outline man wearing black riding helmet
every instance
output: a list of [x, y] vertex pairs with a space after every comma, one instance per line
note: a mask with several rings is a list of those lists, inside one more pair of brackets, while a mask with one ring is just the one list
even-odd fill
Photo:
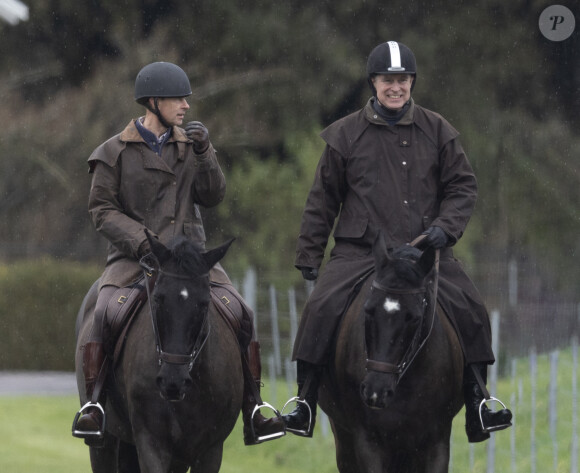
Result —
[[[73, 435], [86, 439], [87, 443], [97, 444], [103, 434], [103, 397], [92, 399], [99, 373], [108, 366], [105, 346], [107, 330], [105, 312], [112, 294], [119, 288], [128, 286], [138, 280], [142, 273], [139, 261], [151, 251], [145, 230], [167, 246], [177, 238], [184, 237], [205, 247], [205, 234], [199, 206], [213, 207], [224, 199], [226, 183], [207, 129], [201, 122], [193, 121], [181, 127], [189, 107], [187, 99], [192, 93], [188, 76], [179, 66], [166, 62], [155, 62], [142, 68], [135, 80], [135, 100], [145, 107], [145, 115], [130, 121], [123, 131], [96, 148], [88, 160], [92, 181], [89, 199], [89, 212], [96, 229], [109, 242], [107, 263], [99, 281], [99, 289], [89, 341], [81, 348], [86, 395], [91, 402], [80, 410], [73, 426]], [[249, 445], [257, 443], [258, 438], [273, 438], [284, 433], [284, 423], [278, 418], [267, 419], [258, 412], [254, 413], [260, 381], [259, 346], [252, 340], [253, 324], [251, 311], [234, 288], [219, 262], [210, 270], [210, 280], [228, 288], [229, 292], [240, 300], [246, 316], [242, 322], [249, 345], [247, 357], [250, 370], [244, 370], [244, 397], [242, 407], [244, 423], [244, 442]]]
[[[465, 360], [464, 393], [466, 408], [466, 430], [470, 443], [489, 439], [489, 432], [511, 426], [511, 413], [507, 408], [494, 413], [484, 403], [487, 365], [494, 362], [489, 317], [480, 295], [453, 255], [452, 247], [462, 236], [474, 208], [477, 195], [476, 179], [458, 138], [459, 133], [441, 116], [416, 104], [410, 95], [417, 82], [417, 68], [414, 53], [405, 45], [394, 40], [377, 45], [368, 57], [366, 74], [372, 95], [364, 108], [332, 124], [320, 134], [326, 144], [305, 206], [298, 240], [295, 264], [307, 280], [318, 281], [304, 308], [294, 346], [293, 359], [297, 360], [299, 393], [308, 405], [300, 402], [290, 414], [283, 416], [288, 430], [299, 435], [311, 436], [316, 410], [318, 383], [322, 367], [329, 361], [333, 338], [350, 295], [356, 283], [374, 267], [372, 244], [378, 232], [382, 232], [391, 249], [412, 242], [420, 234], [426, 235], [422, 244], [441, 250], [439, 276], [439, 302], [455, 327], [462, 345]], [[336, 242], [323, 272], [318, 277], [331, 231]]]

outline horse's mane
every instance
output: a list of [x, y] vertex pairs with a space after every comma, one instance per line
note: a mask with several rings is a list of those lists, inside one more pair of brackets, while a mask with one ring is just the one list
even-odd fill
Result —
[[189, 274], [194, 274], [207, 273], [207, 264], [203, 256], [204, 250], [202, 246], [185, 238], [178, 238], [172, 246], [170, 250], [173, 258], [181, 270]]
[[422, 253], [421, 250], [409, 245], [405, 245], [392, 250], [392, 255], [395, 273], [397, 277], [409, 283], [417, 286], [421, 285], [422, 281], [425, 276], [424, 272], [417, 263]]

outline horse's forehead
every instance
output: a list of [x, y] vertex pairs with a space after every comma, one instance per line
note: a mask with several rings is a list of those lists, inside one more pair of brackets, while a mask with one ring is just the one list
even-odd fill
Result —
[[390, 296], [386, 296], [383, 303], [383, 308], [386, 312], [390, 314], [395, 313], [400, 311], [401, 309], [400, 301], [397, 299]]

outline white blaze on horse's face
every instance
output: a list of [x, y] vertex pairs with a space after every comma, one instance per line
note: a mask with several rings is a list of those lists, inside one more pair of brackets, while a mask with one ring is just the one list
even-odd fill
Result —
[[383, 305], [384, 310], [388, 313], [392, 313], [397, 312], [400, 310], [400, 304], [398, 300], [391, 299], [387, 296]]
[[186, 288], [185, 287], [181, 290], [180, 295], [180, 296], [183, 300], [187, 300], [189, 296], [189, 294]]

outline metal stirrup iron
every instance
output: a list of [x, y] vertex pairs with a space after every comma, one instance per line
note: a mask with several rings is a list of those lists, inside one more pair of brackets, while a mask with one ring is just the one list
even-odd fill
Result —
[[[88, 438], [90, 437], [103, 438], [105, 429], [106, 415], [104, 409], [99, 402], [95, 402], [89, 401], [77, 412], [73, 421], [72, 428], [72, 436], [79, 438]], [[87, 409], [92, 407], [97, 409], [101, 412], [103, 417], [102, 426], [102, 430], [94, 431], [85, 431], [77, 429], [77, 421], [83, 414]]]
[[286, 431], [284, 430], [260, 436], [256, 436], [255, 428], [253, 423], [255, 414], [262, 408], [267, 408], [273, 411], [277, 418], [281, 419], [281, 413], [274, 407], [270, 404], [266, 402], [261, 400], [261, 402], [256, 404], [253, 410], [250, 420], [250, 425], [252, 437], [256, 442], [258, 444], [266, 441], [275, 439], [286, 435]]
[[312, 410], [309, 404], [305, 399], [305, 395], [309, 392], [310, 385], [314, 376], [315, 375], [311, 372], [308, 376], [298, 396], [293, 397], [288, 400], [284, 405], [282, 409], [282, 414], [285, 410], [289, 403], [296, 403], [297, 406], [303, 404], [307, 407], [309, 414], [309, 419], [308, 426], [305, 430], [286, 427], [286, 431], [287, 430], [299, 436], [308, 437], [310, 436], [310, 432], [312, 428]]
[[484, 423], [482, 414], [483, 408], [488, 402], [495, 402], [500, 403], [504, 410], [508, 408], [502, 401], [497, 398], [491, 396], [483, 380], [481, 374], [472, 366], [472, 370], [481, 389], [484, 395], [484, 398], [479, 405], [478, 413], [481, 426], [484, 433], [489, 433], [505, 429], [511, 426], [511, 422], [506, 423], [493, 426], [485, 426]]
[[[273, 411], [278, 419], [282, 419], [281, 412], [270, 404], [262, 400], [260, 393], [254, 383], [250, 383], [252, 394], [256, 402], [256, 404], [252, 412], [250, 419], [250, 426], [252, 437], [255, 440], [256, 444], [275, 439], [286, 435], [286, 430], [284, 430], [260, 436], [256, 436], [254, 424], [254, 418], [257, 412], [262, 408], [266, 408]], [[242, 368], [246, 375], [250, 381], [253, 377], [248, 363], [245, 357], [242, 356]]]

